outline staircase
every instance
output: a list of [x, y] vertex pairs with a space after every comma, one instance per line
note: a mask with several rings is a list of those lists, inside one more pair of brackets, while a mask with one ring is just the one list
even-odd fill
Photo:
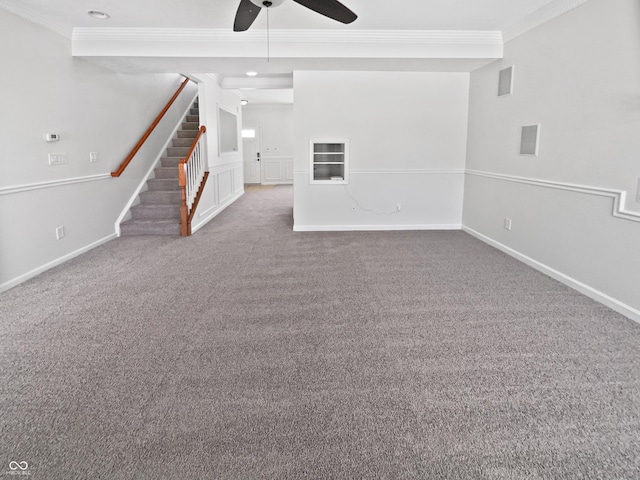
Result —
[[165, 154], [160, 161], [160, 166], [154, 169], [154, 178], [147, 179], [147, 190], [140, 193], [139, 198], [141, 202], [130, 209], [131, 219], [121, 223], [121, 235], [180, 235], [180, 212], [181, 194], [178, 182], [178, 164], [189, 152], [199, 129], [199, 116], [198, 101], [196, 100], [183, 122], [175, 137], [172, 141], [172, 146], [167, 148]]

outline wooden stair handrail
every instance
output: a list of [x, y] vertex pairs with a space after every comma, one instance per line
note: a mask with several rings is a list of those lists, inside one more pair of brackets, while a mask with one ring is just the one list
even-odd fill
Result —
[[123, 172], [158, 124], [190, 80], [189, 78], [185, 78], [181, 85], [148, 129], [125, 159], [117, 170], [111, 173], [111, 177], [119, 177]]
[[201, 126], [196, 137], [195, 137], [191, 147], [189, 151], [185, 157], [179, 162], [182, 164], [186, 164], [189, 160], [197, 145], [200, 138], [206, 131], [205, 125]]

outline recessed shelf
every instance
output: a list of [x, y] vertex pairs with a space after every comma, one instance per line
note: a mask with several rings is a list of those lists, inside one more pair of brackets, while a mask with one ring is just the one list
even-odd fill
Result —
[[348, 157], [347, 153], [348, 149], [348, 143], [346, 140], [338, 141], [310, 141], [310, 160], [311, 164], [310, 173], [310, 182], [313, 184], [348, 183], [348, 174], [347, 163]]

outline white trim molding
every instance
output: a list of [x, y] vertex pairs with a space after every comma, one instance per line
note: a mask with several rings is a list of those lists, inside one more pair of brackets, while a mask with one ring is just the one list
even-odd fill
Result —
[[[503, 52], [502, 32], [498, 31], [382, 30], [361, 30], [278, 29], [269, 31], [270, 43], [278, 46], [275, 56], [285, 58], [323, 59], [327, 58], [396, 59], [480, 59], [486, 60], [502, 58]], [[229, 29], [183, 28], [118, 28], [74, 27], [72, 37], [72, 56], [117, 57], [157, 57], [208, 58], [261, 58], [264, 54], [265, 30], [255, 29], [245, 32], [233, 32]]]
[[42, 189], [62, 186], [88, 182], [108, 179], [113, 178], [109, 172], [101, 174], [55, 180], [40, 182], [0, 188], [0, 196], [13, 194]]
[[594, 300], [629, 318], [635, 322], [640, 323], [640, 311], [604, 293], [569, 276], [542, 263], [484, 235], [479, 232], [462, 224], [462, 230], [469, 234], [507, 254], [535, 269], [568, 286]]
[[577, 184], [524, 177], [487, 172], [475, 170], [467, 170], [465, 174], [495, 179], [503, 181], [525, 184], [541, 187], [574, 192], [584, 194], [612, 198], [614, 202], [612, 216], [623, 219], [633, 221], [640, 222], [640, 212], [631, 211], [626, 208], [626, 203], [628, 196], [627, 191], [610, 188], [589, 186]]
[[[502, 31], [470, 30], [376, 30], [292, 29], [271, 29], [269, 33], [270, 43], [340, 43], [383, 44], [446, 44], [503, 45]], [[72, 39], [76, 41], [138, 41], [151, 42], [234, 43], [264, 43], [267, 33], [266, 29], [253, 29], [243, 32], [234, 32], [229, 29], [203, 28], [174, 28], [150, 27], [142, 28], [120, 27], [74, 27]]]

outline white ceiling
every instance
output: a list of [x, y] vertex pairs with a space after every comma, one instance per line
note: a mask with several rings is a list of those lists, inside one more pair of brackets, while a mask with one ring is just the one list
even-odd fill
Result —
[[[0, 7], [24, 17], [73, 40], [74, 54], [117, 71], [132, 73], [145, 72], [216, 73], [226, 88], [253, 87], [277, 89], [282, 102], [283, 75], [291, 78], [292, 70], [388, 70], [411, 71], [470, 71], [498, 58], [495, 37], [499, 44], [588, 0], [340, 0], [359, 16], [352, 24], [344, 25], [322, 16], [290, 0], [269, 11], [269, 27], [273, 47], [268, 62], [266, 36], [267, 12], [263, 10], [248, 33], [231, 32], [239, 0], [37, 0], [0, 0]], [[102, 40], [102, 47], [76, 54], [76, 37], [94, 42], [84, 42], [91, 46]], [[255, 85], [240, 85], [247, 70], [259, 70]], [[88, 10], [104, 11], [110, 15], [109, 20], [97, 20], [87, 14]], [[119, 44], [120, 50], [106, 51], [104, 45], [116, 45], [121, 38], [131, 42]], [[196, 47], [197, 55], [183, 49], [189, 42]], [[182, 38], [182, 45], [162, 43], [167, 38], [176, 43], [178, 37]], [[138, 47], [155, 43], [155, 50], [148, 51]], [[259, 104], [263, 95], [254, 93]], [[273, 85], [268, 84], [270, 77], [276, 77]], [[442, 33], [446, 42], [439, 40]]]
[[[505, 30], [528, 15], [556, 0], [343, 0], [344, 4], [358, 15], [358, 19], [350, 25], [343, 25], [313, 12], [291, 0], [287, 0], [284, 4], [270, 11], [270, 29], [334, 29], [427, 30]], [[232, 28], [239, 0], [94, 0], [89, 2], [73, 0], [1, 0], [0, 6], [25, 12], [44, 19], [70, 36], [73, 27], [105, 27], [133, 27]], [[104, 11], [112, 17], [106, 21], [97, 20], [86, 15], [88, 10]], [[266, 14], [262, 11], [253, 27], [266, 29]]]

